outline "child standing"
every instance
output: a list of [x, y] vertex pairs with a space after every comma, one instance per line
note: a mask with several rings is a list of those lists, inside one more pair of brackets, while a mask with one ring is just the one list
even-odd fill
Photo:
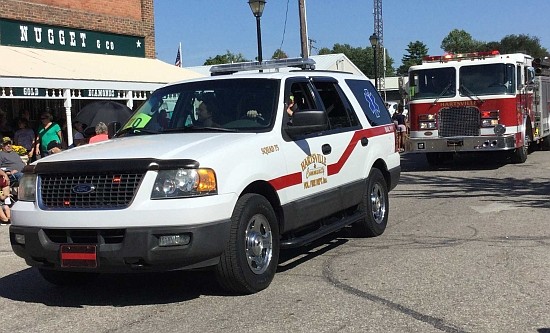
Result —
[[4, 171], [0, 170], [0, 187], [2, 191], [0, 197], [0, 223], [3, 225], [7, 225], [11, 223], [11, 210], [9, 206], [11, 204], [10, 191], [9, 181], [8, 176]]

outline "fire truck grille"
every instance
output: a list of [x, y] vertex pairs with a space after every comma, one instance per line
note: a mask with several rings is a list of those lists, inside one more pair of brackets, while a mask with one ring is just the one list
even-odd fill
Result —
[[133, 199], [144, 174], [116, 173], [108, 174], [88, 174], [84, 175], [80, 174], [76, 175], [68, 174], [49, 174], [41, 176], [40, 190], [42, 207], [49, 209], [120, 209], [128, 207]]
[[478, 109], [474, 107], [452, 107], [450, 108], [442, 108], [439, 113], [438, 124], [439, 122], [439, 136], [442, 137], [467, 136], [476, 136], [480, 135], [480, 130], [481, 122], [480, 113]]

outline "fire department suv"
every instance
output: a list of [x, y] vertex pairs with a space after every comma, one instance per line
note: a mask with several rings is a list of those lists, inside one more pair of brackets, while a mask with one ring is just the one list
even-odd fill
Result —
[[281, 249], [305, 245], [320, 237], [349, 226], [360, 236], [377, 236], [385, 231], [389, 212], [388, 191], [395, 187], [400, 177], [400, 156], [396, 151], [394, 126], [381, 98], [366, 77], [307, 69], [285, 72], [270, 72], [269, 68], [295, 64], [311, 68], [315, 62], [306, 59], [263, 62], [263, 73], [233, 73], [240, 70], [259, 69], [259, 63], [245, 63], [213, 67], [211, 77], [172, 84], [156, 90], [111, 140], [70, 149], [43, 159], [26, 168], [20, 185], [19, 200], [14, 206], [10, 238], [13, 251], [37, 269], [47, 281], [58, 285], [83, 283], [103, 272], [155, 271], [213, 267], [222, 288], [237, 293], [252, 293], [266, 288], [274, 277]]
[[410, 132], [409, 151], [416, 153], [425, 153], [429, 164], [437, 165], [448, 159], [452, 159], [454, 152], [476, 152], [511, 151], [513, 163], [522, 163], [526, 161], [529, 150], [536, 144], [542, 144], [545, 148], [549, 148], [550, 122], [549, 118], [550, 102], [550, 87], [549, 64], [547, 60], [536, 59], [524, 54], [502, 54], [495, 51], [463, 54], [425, 57], [423, 64], [409, 68], [409, 81], [410, 99], [409, 110]]

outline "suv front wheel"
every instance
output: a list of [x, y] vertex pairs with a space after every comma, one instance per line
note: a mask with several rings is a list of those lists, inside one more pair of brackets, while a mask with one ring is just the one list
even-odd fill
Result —
[[217, 279], [222, 288], [228, 291], [243, 294], [255, 293], [268, 287], [275, 274], [279, 256], [279, 229], [275, 213], [269, 201], [263, 196], [256, 194], [245, 194], [238, 200], [231, 218], [230, 239], [224, 251], [216, 268]]

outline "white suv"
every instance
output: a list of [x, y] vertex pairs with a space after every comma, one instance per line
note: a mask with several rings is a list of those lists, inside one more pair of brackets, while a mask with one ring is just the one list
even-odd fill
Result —
[[[13, 250], [31, 266], [36, 266], [47, 281], [58, 285], [84, 283], [101, 272], [151, 271], [213, 267], [222, 287], [236, 293], [252, 293], [266, 288], [273, 279], [278, 263], [280, 249], [302, 246], [330, 233], [351, 225], [359, 236], [377, 236], [385, 231], [389, 212], [388, 191], [395, 187], [400, 177], [400, 157], [396, 151], [394, 126], [381, 98], [367, 78], [344, 73], [302, 70], [285, 73], [230, 73], [242, 69], [258, 69], [258, 63], [215, 66], [213, 76], [168, 85], [155, 91], [113, 138], [104, 142], [77, 147], [44, 158], [27, 167], [20, 185], [19, 200], [14, 206], [10, 237]], [[262, 68], [290, 65], [293, 60], [263, 62]], [[311, 67], [313, 62], [297, 58], [296, 65]], [[291, 95], [296, 105], [291, 118], [288, 111]]]

